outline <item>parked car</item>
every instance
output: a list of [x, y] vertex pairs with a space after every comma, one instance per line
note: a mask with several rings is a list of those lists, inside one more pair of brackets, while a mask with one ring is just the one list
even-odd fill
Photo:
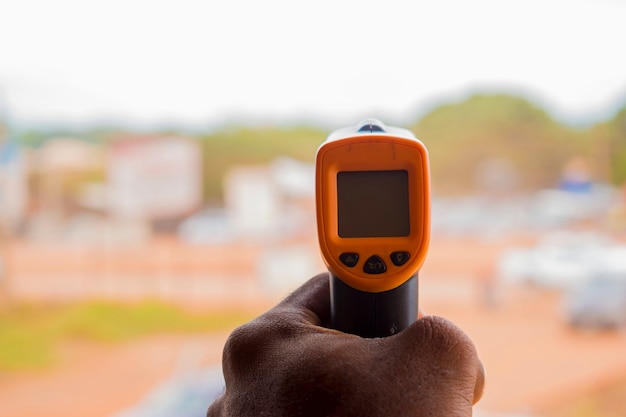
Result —
[[502, 280], [509, 283], [528, 283], [541, 287], [559, 289], [567, 289], [580, 284], [599, 274], [626, 271], [626, 246], [616, 244], [608, 236], [594, 232], [583, 232], [563, 231], [546, 234], [533, 248], [512, 248], [503, 252], [498, 264], [498, 272]]
[[573, 288], [565, 294], [565, 312], [568, 323], [575, 328], [595, 328], [602, 329], [626, 327], [626, 276], [601, 275], [593, 278]]

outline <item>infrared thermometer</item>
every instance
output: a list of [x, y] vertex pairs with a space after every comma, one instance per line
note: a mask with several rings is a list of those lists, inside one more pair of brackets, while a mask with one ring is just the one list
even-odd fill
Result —
[[408, 130], [386, 126], [376, 119], [366, 119], [355, 126], [334, 131], [319, 148], [316, 155], [316, 210], [318, 235], [321, 255], [330, 273], [331, 303], [331, 328], [365, 337], [386, 337], [402, 331], [418, 318], [418, 272], [426, 257], [430, 235], [430, 180], [428, 154], [424, 145]]

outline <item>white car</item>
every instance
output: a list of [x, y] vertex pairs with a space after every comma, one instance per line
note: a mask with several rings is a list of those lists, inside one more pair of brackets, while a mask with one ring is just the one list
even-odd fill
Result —
[[626, 326], [626, 275], [615, 276], [603, 275], [592, 278], [581, 285], [573, 288], [567, 293], [565, 300], [565, 307], [566, 319], [571, 326], [579, 328], [590, 328], [607, 329], [618, 328]]
[[547, 235], [535, 246], [531, 248], [515, 248], [504, 251], [498, 265], [499, 274], [505, 282], [516, 283], [527, 282], [541, 287], [554, 288], [567, 288], [581, 283], [602, 272], [626, 270], [626, 247], [615, 245], [607, 236], [594, 232], [560, 232]]

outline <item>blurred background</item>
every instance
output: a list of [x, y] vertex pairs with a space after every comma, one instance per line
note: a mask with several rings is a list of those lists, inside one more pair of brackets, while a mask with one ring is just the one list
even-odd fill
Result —
[[479, 417], [613, 417], [626, 415], [626, 56], [624, 52], [626, 4], [617, 0], [545, 1], [446, 0], [428, 3], [404, 1], [319, 1], [306, 5], [284, 0], [213, 2], [189, 1], [0, 1], [0, 416], [203, 416], [209, 403], [221, 392], [221, 350], [230, 330], [264, 311], [323, 268], [316, 241], [313, 166], [316, 149], [331, 131], [369, 117], [412, 130], [430, 151], [433, 194], [432, 246], [420, 276], [420, 306], [429, 313], [448, 317], [462, 327], [474, 341], [487, 370], [487, 390], [474, 413]]

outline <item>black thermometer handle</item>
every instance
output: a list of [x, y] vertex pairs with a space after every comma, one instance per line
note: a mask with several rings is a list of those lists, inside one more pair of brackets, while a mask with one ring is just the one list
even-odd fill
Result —
[[390, 336], [403, 330], [417, 320], [418, 308], [418, 277], [417, 273], [401, 285], [393, 289], [378, 293], [360, 291], [346, 284], [330, 272], [331, 310], [331, 327], [343, 332], [369, 338]]

